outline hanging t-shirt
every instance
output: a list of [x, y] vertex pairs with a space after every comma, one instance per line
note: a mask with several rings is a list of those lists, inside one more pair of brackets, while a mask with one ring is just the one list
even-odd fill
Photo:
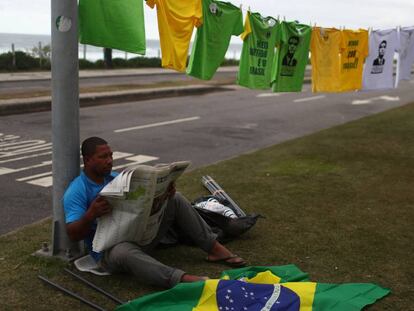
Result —
[[341, 31], [334, 28], [326, 28], [314, 27], [312, 32], [311, 45], [312, 82], [312, 92], [337, 92], [340, 88], [340, 52], [343, 45]]
[[342, 36], [341, 65], [341, 81], [339, 91], [351, 91], [360, 90], [362, 87], [362, 82], [363, 66], [365, 58], [367, 57], [369, 52], [368, 43], [368, 31], [363, 29], [357, 30], [344, 30], [341, 32]]
[[239, 65], [238, 80], [237, 78], [238, 84], [247, 87], [254, 89], [268, 89], [271, 85], [271, 72], [273, 60], [275, 53], [276, 38], [279, 27], [278, 21], [272, 17], [263, 17], [258, 13], [252, 13], [248, 12], [245, 21], [244, 31], [241, 36], [243, 43], [242, 51]]
[[311, 26], [295, 23], [297, 22], [281, 22], [279, 32], [278, 30], [277, 42], [278, 48], [274, 63], [274, 68], [272, 71], [272, 90], [275, 92], [297, 92], [301, 91], [306, 67], [309, 57], [309, 47], [311, 38], [312, 30]]
[[201, 23], [202, 14], [201, 5], [201, 0], [188, 0], [184, 1], [180, 0], [147, 0], [146, 4], [152, 8], [156, 5], [157, 9], [157, 16], [160, 39], [160, 43], [162, 56], [162, 67], [176, 70], [181, 72], [185, 72], [189, 46], [194, 26], [199, 26]]
[[120, 50], [144, 55], [146, 49], [145, 28], [144, 23], [143, 0], [125, 0], [121, 1], [105, 0], [79, 0], [79, 39], [81, 43]]
[[363, 79], [363, 89], [368, 90], [394, 88], [393, 65], [394, 57], [394, 53], [399, 50], [399, 44], [398, 35], [396, 29], [390, 29], [388, 30], [376, 30], [371, 32], [370, 37], [370, 52], [365, 64]]
[[224, 60], [230, 41], [232, 35], [239, 36], [243, 31], [243, 24], [242, 13], [239, 7], [237, 7], [230, 3], [213, 0], [202, 0], [203, 24], [198, 28], [192, 49], [192, 51], [187, 69], [187, 74], [200, 79], [209, 80], [212, 78], [218, 68]]
[[399, 36], [400, 34], [400, 51], [398, 59], [397, 76], [397, 81], [404, 80], [411, 80], [411, 73], [412, 67], [414, 63], [414, 27], [405, 27], [400, 29]]

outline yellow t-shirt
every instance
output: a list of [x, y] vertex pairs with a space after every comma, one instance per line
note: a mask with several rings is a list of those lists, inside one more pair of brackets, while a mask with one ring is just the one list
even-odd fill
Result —
[[341, 69], [341, 82], [339, 91], [352, 91], [362, 89], [362, 81], [364, 60], [368, 55], [369, 50], [368, 47], [368, 31], [363, 29], [357, 30], [343, 30], [342, 33]]
[[146, 2], [149, 7], [154, 8], [155, 4], [157, 7], [157, 15], [161, 49], [162, 55], [162, 67], [173, 69], [181, 72], [185, 72], [189, 46], [194, 26], [201, 26], [202, 13], [201, 0], [147, 0]]
[[341, 47], [343, 46], [342, 41], [341, 31], [334, 28], [326, 28], [314, 27], [312, 31], [311, 46], [312, 82], [312, 92], [337, 92], [340, 88], [340, 55]]

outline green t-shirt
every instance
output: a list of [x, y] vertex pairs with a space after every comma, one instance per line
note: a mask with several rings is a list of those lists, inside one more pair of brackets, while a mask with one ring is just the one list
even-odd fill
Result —
[[263, 17], [258, 13], [252, 13], [248, 12], [245, 22], [244, 31], [241, 36], [244, 41], [240, 60], [238, 78], [238, 84], [247, 87], [254, 89], [268, 89], [271, 85], [271, 72], [275, 50], [277, 33], [279, 26], [279, 22], [275, 19], [271, 17]]
[[309, 48], [312, 30], [311, 26], [295, 23], [297, 22], [281, 22], [277, 38], [278, 47], [274, 63], [274, 68], [272, 71], [272, 90], [275, 92], [296, 92], [301, 91], [304, 78], [305, 71], [309, 56]]
[[243, 31], [243, 26], [242, 13], [239, 7], [237, 7], [230, 3], [212, 0], [202, 0], [203, 24], [197, 30], [187, 70], [187, 74], [194, 77], [206, 80], [210, 80], [213, 76], [218, 68], [224, 60], [230, 41], [232, 35], [240, 35]]
[[143, 6], [143, 0], [79, 0], [79, 33], [80, 43], [115, 49], [145, 55], [146, 45]]

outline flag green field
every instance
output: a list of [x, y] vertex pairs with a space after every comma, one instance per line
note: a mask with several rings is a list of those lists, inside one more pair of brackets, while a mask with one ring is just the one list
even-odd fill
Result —
[[221, 279], [213, 279], [202, 282], [180, 284], [169, 290], [142, 297], [132, 301], [118, 308], [117, 311], [150, 311], [154, 310], [161, 311], [257, 311], [261, 310], [276, 311], [357, 311], [383, 297], [391, 291], [371, 283], [329, 284], [310, 282], [307, 275], [294, 265], [286, 265], [284, 266], [262, 267], [250, 267], [222, 272]]

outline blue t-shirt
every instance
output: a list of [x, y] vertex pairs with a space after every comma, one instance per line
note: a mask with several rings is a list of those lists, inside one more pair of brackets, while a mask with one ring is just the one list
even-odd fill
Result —
[[[114, 172], [104, 178], [104, 183], [98, 184], [88, 178], [84, 172], [82, 171], [80, 175], [71, 182], [63, 197], [63, 204], [65, 215], [65, 220], [67, 224], [81, 219], [84, 215], [92, 202], [103, 188], [119, 174]], [[97, 261], [99, 261], [101, 257], [101, 253], [92, 252], [92, 243], [97, 225], [95, 220], [91, 233], [84, 240], [87, 248], [92, 257]]]

